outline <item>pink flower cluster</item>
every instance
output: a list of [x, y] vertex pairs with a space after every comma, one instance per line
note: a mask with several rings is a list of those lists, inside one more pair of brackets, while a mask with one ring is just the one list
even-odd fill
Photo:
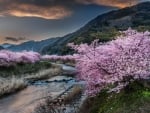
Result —
[[70, 46], [78, 52], [78, 54], [74, 55], [74, 59], [75, 58], [77, 63], [76, 66], [77, 69], [79, 74], [78, 78], [85, 80], [87, 84], [87, 93], [92, 96], [97, 94], [103, 89], [113, 85], [114, 87], [109, 90], [118, 92], [119, 91], [129, 83], [137, 79], [148, 79], [150, 76], [150, 32], [146, 31], [147, 32], [138, 32], [134, 30], [130, 29], [126, 31], [122, 32], [122, 35], [117, 37], [116, 39], [106, 43], [98, 43], [98, 40], [94, 41], [91, 45], [83, 44], [79, 45], [69, 44], [69, 46]]
[[70, 55], [63, 56], [53, 55], [45, 55], [41, 56], [39, 53], [31, 51], [15, 52], [10, 51], [6, 50], [1, 50], [0, 53], [0, 66], [9, 66], [14, 65], [20, 63], [34, 63], [41, 60], [58, 61], [56, 60], [67, 61], [74, 61], [74, 56]]
[[27, 52], [28, 51], [18, 52], [13, 52], [6, 50], [1, 50], [0, 53], [0, 66], [7, 66], [14, 65], [18, 63], [34, 63], [40, 60], [41, 56], [39, 53], [31, 51]]
[[74, 61], [74, 56], [70, 55], [61, 56], [55, 55], [44, 55], [43, 57], [42, 55], [42, 60], [46, 60], [55, 61], [59, 60], [64, 61]]

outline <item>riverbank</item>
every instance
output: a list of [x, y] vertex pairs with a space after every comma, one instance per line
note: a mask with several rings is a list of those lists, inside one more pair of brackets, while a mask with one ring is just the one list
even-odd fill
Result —
[[143, 84], [144, 83], [138, 82], [136, 81], [129, 85], [124, 89], [121, 92], [117, 93], [107, 93], [106, 91], [102, 91], [98, 96], [90, 98], [87, 99], [81, 109], [80, 113], [115, 113], [150, 113], [150, 88]]
[[[49, 76], [52, 74], [48, 74], [48, 77], [44, 78], [46, 77], [43, 75], [44, 77], [40, 77], [38, 74], [33, 76], [23, 76], [25, 81], [29, 81], [27, 83], [27, 87], [24, 89], [16, 93], [13, 92], [13, 94], [7, 96], [0, 99], [0, 113], [31, 113], [36, 111], [36, 113], [42, 113], [38, 108], [42, 108], [39, 106], [43, 106], [46, 107], [46, 105], [55, 102], [53, 103], [58, 104], [58, 100], [62, 99], [61, 105], [59, 106], [54, 105], [53, 107], [55, 107], [55, 110], [62, 110], [62, 105], [68, 112], [69, 113], [73, 113], [74, 109], [76, 111], [78, 111], [82, 103], [85, 98], [82, 91], [83, 91], [83, 83], [79, 81], [77, 81], [72, 77], [70, 77], [66, 76], [68, 71], [68, 73], [73, 72], [75, 72], [75, 68], [61, 64], [57, 65], [53, 64], [51, 64], [57, 67], [61, 67], [61, 73], [55, 73], [56, 75]], [[43, 69], [43, 73], [46, 73], [44, 71]], [[64, 71], [65, 73], [65, 74], [63, 73]]]
[[[54, 76], [59, 75], [63, 74], [62, 73], [62, 69], [61, 66], [45, 62], [41, 62], [43, 63], [36, 63], [36, 65], [34, 64], [30, 65], [30, 64], [17, 68], [18, 67], [7, 67], [10, 68], [15, 68], [15, 70], [11, 69], [13, 70], [8, 70], [8, 72], [7, 73], [7, 68], [2, 70], [2, 68], [0, 72], [0, 73], [4, 73], [2, 75], [4, 76], [0, 76], [0, 97], [3, 97], [24, 89], [25, 88], [29, 85], [29, 81], [32, 81], [47, 79]], [[21, 70], [25, 70], [23, 69], [28, 69], [22, 72]], [[13, 74], [16, 73], [19, 72], [21, 72], [15, 75]], [[31, 73], [24, 73], [25, 71]], [[49, 70], [48, 68], [49, 65]], [[30, 68], [30, 72], [29, 70]], [[36, 73], [35, 71], [36, 69]]]

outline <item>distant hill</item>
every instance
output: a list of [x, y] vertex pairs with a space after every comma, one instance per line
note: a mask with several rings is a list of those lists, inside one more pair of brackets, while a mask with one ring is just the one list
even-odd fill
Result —
[[58, 40], [58, 38], [52, 38], [48, 39], [40, 41], [29, 41], [22, 43], [18, 45], [14, 45], [7, 48], [8, 49], [12, 51], [21, 51], [25, 50], [30, 51], [30, 50], [34, 51], [39, 52], [46, 46], [51, 44]]
[[19, 45], [9, 47], [9, 49], [14, 51], [31, 50], [39, 52], [43, 54], [71, 54], [72, 52], [67, 46], [66, 48], [67, 43], [73, 42], [77, 44], [84, 43], [91, 43], [94, 39], [98, 39], [102, 42], [108, 41], [113, 39], [114, 36], [118, 35], [118, 31], [120, 30], [124, 30], [130, 27], [140, 30], [150, 30], [150, 2], [145, 2], [134, 6], [112, 11], [98, 16], [94, 19], [92, 20], [83, 27], [77, 31], [73, 33], [67, 35], [63, 37], [51, 38], [46, 40], [40, 41], [31, 41], [23, 43]]
[[150, 30], [150, 2], [145, 2], [131, 7], [123, 8], [125, 9], [116, 10], [103, 14], [99, 16], [92, 20], [83, 27], [77, 31], [69, 35], [67, 35], [61, 38], [55, 43], [51, 45], [51, 44], [42, 49], [42, 53], [46, 53], [53, 54], [57, 53], [58, 54], [66, 54], [70, 52], [70, 51], [66, 46], [67, 43], [71, 42], [75, 42], [76, 44], [85, 43], [89, 43], [95, 39], [99, 39], [102, 42], [108, 41], [118, 34], [118, 30], [124, 30], [130, 27], [140, 30]]
[[4, 49], [1, 45], [0, 47], [0, 50]]
[[13, 44], [5, 43], [1, 45], [0, 46], [6, 49], [12, 46], [15, 46]]

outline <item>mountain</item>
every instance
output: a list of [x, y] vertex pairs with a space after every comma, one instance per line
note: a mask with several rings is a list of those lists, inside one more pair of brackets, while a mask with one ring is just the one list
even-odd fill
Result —
[[8, 49], [12, 51], [21, 51], [25, 50], [30, 51], [30, 50], [38, 52], [40, 52], [43, 48], [44, 47], [50, 44], [51, 46], [51, 44], [56, 42], [59, 38], [51, 38], [49, 39], [48, 39], [40, 41], [29, 41], [22, 43], [18, 45], [14, 45], [7, 48]]
[[0, 46], [4, 48], [5, 48], [5, 49], [10, 47], [15, 45], [12, 44], [6, 43], [5, 43], [1, 45]]
[[0, 47], [0, 50], [4, 49], [1, 45]]
[[42, 49], [42, 53], [45, 54], [45, 53], [54, 54], [67, 54], [71, 52], [69, 48], [65, 46], [68, 44], [67, 43], [73, 42], [77, 44], [84, 43], [91, 43], [94, 39], [98, 39], [102, 42], [108, 41], [113, 39], [113, 37], [119, 34], [118, 30], [124, 30], [129, 28], [130, 27], [134, 28], [135, 29], [144, 31], [145, 30], [150, 30], [150, 2], [145, 2], [134, 6], [121, 9], [112, 11], [98, 16], [94, 19], [92, 20], [83, 27], [77, 31], [71, 34], [64, 36], [54, 43], [47, 46]]
[[129, 27], [131, 27], [138, 30], [150, 30], [150, 2], [144, 2], [134, 6], [112, 11], [98, 16], [94, 19], [92, 20], [83, 27], [78, 30], [75, 32], [62, 37], [52, 38], [46, 40], [38, 41], [30, 41], [23, 43], [19, 45], [12, 46], [7, 49], [14, 51], [31, 50], [39, 52], [43, 54], [71, 54], [72, 52], [66, 45], [68, 44], [66, 43], [74, 42], [75, 44], [86, 43], [91, 43], [94, 39], [98, 39], [102, 42], [108, 41], [114, 39], [112, 38], [119, 34], [118, 30], [124, 30], [128, 28]]

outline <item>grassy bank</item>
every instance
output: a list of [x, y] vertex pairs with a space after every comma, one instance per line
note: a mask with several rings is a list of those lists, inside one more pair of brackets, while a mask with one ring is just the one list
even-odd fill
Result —
[[21, 76], [25, 74], [27, 74], [36, 73], [36, 72], [44, 69], [48, 69], [52, 67], [52, 64], [48, 62], [35, 62], [37, 63], [29, 64], [18, 64], [13, 66], [7, 67], [0, 67], [0, 76], [3, 77], [11, 77], [15, 75], [16, 76]]
[[[46, 98], [46, 100], [42, 103], [41, 103], [36, 107], [32, 113], [56, 113], [54, 112], [61, 113], [65, 113], [65, 110], [67, 109], [67, 105], [71, 104], [74, 100], [75, 102], [75, 100], [82, 92], [82, 91], [81, 87], [77, 86], [74, 86], [72, 90], [66, 93], [66, 95], [64, 95], [61, 97], [53, 100], [50, 98]], [[65, 107], [66, 105], [66, 108]]]
[[2, 97], [2, 96], [10, 94], [25, 88], [27, 85], [27, 83], [23, 80], [25, 79], [19, 78], [13, 78], [15, 77], [7, 79], [5, 78], [0, 78], [0, 97]]
[[88, 99], [83, 106], [82, 111], [81, 113], [83, 113], [83, 111], [87, 113], [150, 113], [150, 89], [146, 87], [142, 84], [138, 82], [134, 82], [128, 86], [123, 90], [119, 93], [113, 93], [109, 94], [104, 91], [101, 93], [96, 97]]
[[60, 75], [62, 72], [62, 68], [60, 66], [52, 64], [48, 62], [38, 62], [34, 64], [19, 64], [15, 66], [7, 67], [0, 67], [0, 97], [13, 93], [14, 93], [27, 87], [27, 82], [30, 80], [36, 80], [47, 79], [54, 76]]
[[62, 68], [60, 66], [52, 64], [50, 68], [49, 66], [49, 69], [46, 69], [40, 70], [36, 73], [28, 74], [24, 77], [26, 80], [38, 80], [47, 79], [54, 76], [61, 75], [62, 73]]

